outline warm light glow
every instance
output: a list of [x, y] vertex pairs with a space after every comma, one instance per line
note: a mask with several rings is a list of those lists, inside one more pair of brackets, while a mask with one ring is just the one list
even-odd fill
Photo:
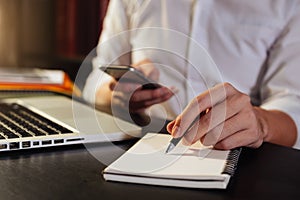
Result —
[[[0, 1], [0, 30], [4, 30], [3, 23], [3, 13], [2, 8], [3, 10], [3, 5]], [[2, 46], [3, 42], [3, 31], [0, 31], [0, 52], [2, 52], [2, 48], [1, 48], [3, 45]]]
[[10, 66], [15, 65], [16, 61], [16, 57], [18, 52], [17, 40], [16, 35], [16, 23], [12, 23], [14, 22], [18, 19], [17, 16], [17, 3], [19, 3], [19, 1], [2, 1], [0, 0], [0, 67], [5, 66]]

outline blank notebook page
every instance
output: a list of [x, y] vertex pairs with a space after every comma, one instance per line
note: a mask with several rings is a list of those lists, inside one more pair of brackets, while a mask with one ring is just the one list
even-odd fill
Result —
[[223, 180], [225, 175], [221, 173], [225, 170], [224, 169], [229, 151], [219, 151], [203, 146], [199, 143], [190, 147], [187, 147], [180, 144], [171, 152], [167, 154], [165, 152], [168, 145], [172, 138], [170, 135], [156, 134], [148, 134], [134, 145], [134, 146], [116, 161], [109, 166], [105, 171], [112, 173], [128, 174], [140, 176], [167, 178], [199, 180]]

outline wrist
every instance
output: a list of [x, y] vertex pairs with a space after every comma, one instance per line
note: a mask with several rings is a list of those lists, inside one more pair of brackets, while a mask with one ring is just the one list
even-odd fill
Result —
[[267, 115], [266, 111], [259, 107], [254, 107], [254, 111], [256, 115], [258, 126], [260, 136], [261, 135], [263, 142], [269, 142], [271, 137], [271, 133], [269, 131], [269, 125], [267, 117]]
[[258, 107], [254, 107], [254, 109], [257, 115], [258, 124], [259, 124], [263, 139], [264, 142], [268, 142], [277, 144], [285, 146], [292, 146], [295, 144], [297, 136], [297, 130], [296, 125], [292, 118], [287, 114], [284, 112], [277, 110], [266, 110]]

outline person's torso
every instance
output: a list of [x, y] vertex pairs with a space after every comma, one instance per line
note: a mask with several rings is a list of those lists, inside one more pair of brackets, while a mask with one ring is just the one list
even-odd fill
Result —
[[[188, 0], [184, 1], [180, 0], [152, 0], [148, 1], [140, 1], [130, 19], [130, 29], [138, 29], [132, 33], [131, 45], [133, 49], [132, 54], [132, 58], [133, 62], [137, 62], [143, 58], [147, 58], [153, 61], [159, 68], [161, 75], [160, 83], [169, 86], [176, 86], [180, 91], [173, 100], [173, 106], [176, 110], [174, 114], [178, 114], [193, 97], [220, 81], [232, 83], [235, 87], [245, 93], [249, 93], [251, 88], [255, 83], [260, 69], [266, 60], [268, 51], [270, 50], [274, 42], [283, 30], [292, 8], [292, 1], [282, 0], [254, 0], [250, 1], [244, 0]], [[200, 58], [210, 56], [216, 65], [218, 73], [206, 72], [215, 66], [212, 63], [202, 62]], [[208, 54], [204, 55], [206, 50]], [[214, 80], [210, 82], [206, 80]]]

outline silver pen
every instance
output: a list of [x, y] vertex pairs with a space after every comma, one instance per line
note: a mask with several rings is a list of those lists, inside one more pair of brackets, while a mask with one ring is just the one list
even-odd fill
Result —
[[207, 109], [206, 111], [201, 112], [193, 121], [182, 135], [181, 137], [176, 138], [172, 138], [172, 139], [169, 144], [167, 148], [165, 153], [168, 153], [173, 150], [176, 146], [187, 133], [188, 133], [195, 123], [196, 122], [205, 114], [207, 113]]

